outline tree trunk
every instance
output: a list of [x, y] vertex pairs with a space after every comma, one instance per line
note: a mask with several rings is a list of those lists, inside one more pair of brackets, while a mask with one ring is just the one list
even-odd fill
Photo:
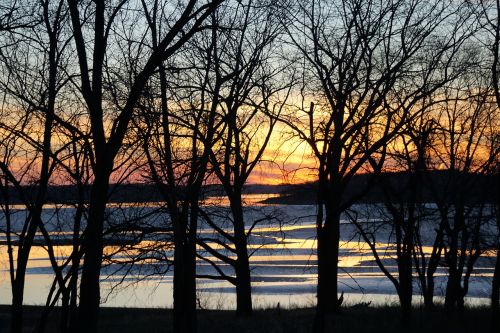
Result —
[[413, 291], [412, 280], [412, 276], [411, 253], [409, 257], [409, 254], [405, 252], [401, 258], [401, 262], [399, 265], [399, 283], [398, 294], [400, 302], [401, 308], [401, 329], [403, 332], [407, 332], [411, 331], [412, 324], [411, 323], [412, 297]]
[[457, 273], [456, 269], [450, 267], [450, 269], [445, 295], [445, 308], [448, 310], [452, 310], [457, 308], [460, 302], [460, 288], [461, 290], [460, 281], [460, 277]]
[[20, 280], [16, 279], [13, 285], [12, 292], [11, 320], [11, 333], [22, 333], [23, 317], [23, 302], [24, 282], [24, 278]]
[[325, 322], [326, 316], [339, 312], [340, 307], [340, 303], [338, 299], [338, 284], [337, 286], [338, 270], [339, 242], [340, 238], [340, 213], [327, 213], [326, 220], [323, 227], [317, 229], [317, 234], [318, 238], [317, 251], [318, 278], [317, 293], [317, 303], [314, 327], [315, 332], [324, 332], [326, 329]]
[[79, 202], [75, 216], [75, 221], [73, 233], [73, 254], [71, 270], [71, 275], [67, 289], [70, 294], [68, 319], [67, 326], [69, 332], [77, 332], [78, 316], [78, 307], [77, 303], [78, 293], [78, 284], [80, 261], [79, 249], [81, 221], [84, 209], [84, 204], [83, 200], [84, 196], [83, 187], [80, 183], [78, 187], [79, 195]]
[[60, 333], [64, 333], [68, 332], [68, 324], [70, 312], [71, 311], [70, 304], [70, 289], [67, 289], [62, 291], [62, 299], [60, 311], [61, 311], [60, 328]]
[[433, 302], [435, 284], [434, 275], [437, 270], [441, 256], [443, 237], [443, 223], [441, 223], [435, 240], [433, 246], [433, 250], [428, 264], [427, 273], [425, 277], [426, 281], [426, 288], [423, 292], [424, 304], [426, 311], [431, 311], [434, 307], [434, 300]]
[[460, 278], [459, 273], [457, 268], [458, 260], [458, 232], [459, 234], [456, 217], [455, 217], [453, 228], [450, 235], [451, 239], [448, 252], [445, 255], [446, 262], [449, 268], [448, 269], [449, 271], [445, 294], [445, 309], [450, 310], [456, 308], [458, 301], [459, 290], [460, 284]]
[[500, 244], [497, 248], [497, 254], [495, 268], [492, 281], [491, 304], [492, 318], [491, 321], [491, 332], [498, 332], [500, 329]]
[[237, 193], [231, 197], [231, 206], [234, 222], [234, 240], [237, 257], [235, 269], [236, 281], [237, 315], [248, 315], [252, 314], [251, 280], [250, 268], [248, 255], [247, 240], [245, 230], [245, 226], [242, 207], [241, 193]]
[[427, 287], [424, 291], [423, 294], [424, 302], [424, 306], [426, 310], [430, 310], [434, 308], [434, 304], [433, 300], [434, 294], [434, 277], [428, 275], [427, 278]]
[[196, 293], [195, 272], [194, 268], [195, 264], [195, 258], [190, 244], [179, 245], [179, 244], [175, 246], [174, 253], [174, 308], [173, 325], [175, 333], [194, 333], [197, 331], [196, 322]]
[[[238, 254], [236, 270], [236, 286], [237, 308], [237, 315], [251, 315], [252, 313], [251, 283], [251, 277], [250, 273], [248, 256], [244, 250], [245, 255]], [[245, 249], [246, 251], [246, 243], [245, 245]]]
[[463, 256], [464, 249], [463, 244], [459, 248], [459, 235], [462, 234], [462, 244], [464, 241], [465, 225], [464, 218], [463, 205], [460, 203], [455, 205], [454, 225], [452, 231], [450, 246], [449, 251], [447, 255], [449, 268], [449, 274], [445, 296], [445, 308], [449, 310], [456, 309], [463, 309], [464, 303], [464, 291], [461, 284], [462, 280], [463, 262], [458, 256]]
[[[174, 300], [173, 321], [174, 333], [197, 333], [196, 306], [196, 225], [194, 225], [192, 220], [198, 217], [194, 216], [192, 211], [189, 217], [185, 214], [180, 218], [184, 221], [177, 221], [174, 239], [174, 289], [173, 296]], [[188, 219], [191, 219], [191, 225], [195, 230], [185, 228]]]
[[78, 316], [78, 327], [81, 333], [98, 332], [98, 325], [100, 301], [100, 273], [103, 251], [103, 230], [104, 220], [109, 184], [109, 173], [96, 166], [97, 173], [92, 187], [90, 201], [88, 222], [85, 231], [85, 236], [83, 240], [84, 256], [82, 273], [80, 287], [80, 302]]
[[[39, 225], [41, 224], [41, 215], [46, 191], [49, 178], [49, 161], [51, 138], [51, 133], [53, 117], [53, 108], [47, 108], [47, 116], [44, 129], [43, 154], [40, 178], [39, 189], [36, 196], [34, 209], [29, 211], [30, 217], [29, 217], [26, 235], [20, 240], [20, 244], [18, 248], [18, 255], [16, 272], [14, 282], [12, 286], [12, 305], [11, 310], [12, 314], [11, 323], [11, 333], [21, 333], [23, 330], [23, 301], [25, 282], [25, 277], [30, 253], [34, 238]], [[53, 106], [53, 100], [49, 98], [49, 104]]]
[[[31, 219], [29, 222], [28, 230], [18, 250], [18, 258], [15, 279], [12, 286], [11, 329], [11, 333], [21, 333], [23, 330], [23, 304], [25, 281], [27, 266], [30, 252], [38, 225], [40, 222], [39, 218], [40, 218], [42, 204], [39, 204], [32, 213]], [[40, 193], [37, 200], [43, 197]], [[43, 189], [43, 193], [45, 193], [45, 189]]]
[[412, 300], [413, 289], [412, 280], [412, 273], [411, 256], [409, 259], [407, 255], [405, 255], [401, 258], [402, 263], [400, 264], [399, 271], [399, 287], [398, 294], [400, 301], [403, 317], [408, 317], [411, 312]]

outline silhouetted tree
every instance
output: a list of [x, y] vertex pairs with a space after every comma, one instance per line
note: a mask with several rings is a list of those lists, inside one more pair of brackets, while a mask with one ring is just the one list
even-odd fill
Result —
[[[490, 52], [488, 59], [491, 76], [491, 86], [497, 107], [494, 112], [498, 113], [498, 108], [500, 108], [500, 85], [499, 81], [500, 51], [500, 1], [493, 1], [491, 2], [480, 2], [482, 11], [478, 15], [478, 20], [481, 22], [485, 32], [485, 38], [486, 44]], [[491, 304], [492, 311], [491, 330], [493, 332], [497, 331], [500, 326], [500, 242], [498, 238], [500, 234], [499, 204], [500, 196], [497, 191], [497, 199], [495, 204], [497, 217], [496, 215], [497, 228], [499, 232], [497, 236], [496, 257], [496, 262], [492, 281]], [[492, 165], [498, 165], [492, 167], [490, 172], [496, 180], [497, 186], [499, 181], [498, 156], [496, 156], [496, 161], [493, 161]], [[499, 140], [498, 128], [491, 138], [498, 151]], [[492, 126], [497, 128], [498, 122], [492, 124]]]
[[434, 135], [434, 140], [432, 161], [434, 168], [444, 170], [442, 182], [429, 182], [433, 201], [436, 205], [440, 222], [443, 226], [443, 259], [448, 272], [445, 300], [445, 306], [449, 308], [463, 308], [464, 298], [468, 291], [469, 279], [476, 262], [484, 250], [481, 232], [484, 224], [491, 219], [491, 210], [485, 205], [487, 193], [474, 194], [473, 187], [477, 182], [478, 176], [486, 174], [498, 153], [498, 147], [494, 147], [489, 139], [495, 117], [491, 110], [492, 103], [488, 101], [487, 91], [482, 81], [480, 68], [474, 66], [474, 57], [469, 53], [470, 62], [468, 66], [473, 74], [464, 76], [442, 91], [446, 101], [439, 104], [434, 112], [435, 121], [438, 126]]
[[[387, 278], [393, 283], [398, 295], [403, 315], [404, 324], [409, 325], [413, 291], [413, 257], [416, 245], [419, 221], [423, 216], [422, 198], [421, 194], [422, 174], [425, 170], [425, 161], [428, 142], [428, 130], [424, 130], [421, 136], [412, 136], [411, 126], [409, 123], [391, 146], [402, 147], [400, 151], [389, 148], [388, 159], [396, 165], [392, 166], [404, 177], [398, 181], [391, 181], [392, 173], [378, 178], [377, 185], [381, 187], [384, 194], [383, 203], [376, 206], [369, 206], [366, 213], [360, 213], [370, 221], [373, 218], [380, 218], [380, 222], [363, 223], [358, 221], [359, 212], [355, 209], [349, 214], [364, 241], [369, 245], [378, 266]], [[387, 242], [388, 249], [394, 250], [395, 256], [387, 255], [387, 247], [378, 248], [377, 242]], [[392, 259], [393, 259], [398, 270], [394, 273], [387, 268], [393, 264]]]
[[[219, 27], [214, 33], [215, 43], [211, 52], [210, 68], [207, 78], [214, 83], [221, 78], [226, 78], [224, 84], [218, 91], [217, 105], [216, 142], [210, 146], [210, 161], [213, 172], [229, 201], [230, 217], [229, 230], [222, 227], [219, 214], [215, 214], [215, 221], [209, 212], [203, 214], [204, 220], [215, 232], [215, 237], [202, 236], [198, 237], [198, 243], [207, 253], [233, 268], [235, 273], [234, 277], [227, 275], [217, 268], [218, 275], [204, 275], [205, 278], [217, 279], [222, 278], [235, 285], [237, 314], [252, 314], [251, 282], [248, 243], [252, 231], [257, 224], [267, 218], [256, 218], [247, 226], [244, 211], [243, 189], [251, 173], [260, 162], [273, 132], [278, 116], [285, 104], [291, 85], [279, 64], [273, 63], [278, 47], [276, 40], [282, 29], [276, 17], [281, 14], [273, 3], [265, 1], [251, 1], [229, 2], [219, 8], [213, 23]], [[192, 42], [195, 50], [204, 48], [203, 42], [196, 38]], [[199, 256], [216, 268], [215, 263], [206, 256]], [[217, 250], [213, 245], [220, 246], [222, 251]]]
[[[148, 179], [155, 184], [165, 202], [173, 235], [174, 295], [174, 317], [173, 326], [174, 332], [197, 332], [196, 313], [196, 252], [198, 221], [200, 214], [199, 202], [208, 169], [209, 155], [215, 136], [215, 124], [220, 90], [227, 77], [218, 77], [212, 85], [208, 78], [212, 64], [212, 53], [215, 49], [217, 24], [213, 10], [210, 14], [210, 28], [202, 32], [206, 38], [202, 39], [208, 46], [195, 56], [192, 52], [200, 52], [188, 46], [166, 66], [160, 66], [157, 74], [152, 77], [148, 84], [147, 94], [141, 101], [141, 135], [148, 166]], [[154, 16], [152, 11], [147, 17], [152, 32], [156, 31], [162, 16]], [[153, 34], [153, 46], [156, 38]], [[171, 78], [167, 80], [168, 73]]]
[[[304, 65], [304, 85], [301, 89], [302, 95], [302, 108], [281, 119], [309, 145], [318, 164], [317, 229], [318, 280], [316, 329], [323, 330], [323, 316], [338, 310], [340, 304], [337, 300], [337, 279], [340, 231], [339, 232], [340, 215], [360, 196], [345, 197], [344, 190], [354, 175], [360, 171], [378, 172], [384, 162], [387, 143], [419, 112], [411, 112], [417, 102], [449, 80], [453, 71], [440, 70], [450, 62], [463, 40], [464, 19], [461, 15], [461, 4], [447, 2], [423, 3], [413, 2], [380, 3], [373, 1], [354, 1], [328, 2], [311, 1], [299, 4], [292, 24], [288, 26], [289, 38], [302, 57]], [[442, 27], [446, 31], [446, 35], [439, 31]]]
[[[109, 183], [115, 160], [121, 149], [137, 104], [150, 77], [160, 65], [181, 48], [198, 30], [205, 19], [214, 9], [220, 1], [208, 1], [201, 4], [193, 0], [174, 8], [170, 22], [164, 25], [166, 29], [158, 41], [157, 46], [147, 50], [140, 48], [131, 50], [141, 64], [137, 73], [130, 73], [130, 86], [125, 96], [120, 96], [120, 107], [114, 110], [116, 116], [107, 121], [109, 113], [106, 104], [107, 92], [113, 88], [113, 81], [106, 81], [104, 74], [113, 50], [114, 40], [111, 34], [117, 25], [121, 24], [117, 19], [124, 13], [137, 15], [133, 4], [127, 0], [115, 1], [79, 2], [75, 0], [68, 0], [73, 32], [73, 39], [76, 47], [79, 65], [80, 90], [86, 105], [91, 127], [94, 162], [92, 166], [94, 178], [90, 195], [89, 214], [83, 242], [84, 258], [80, 289], [79, 328], [81, 332], [97, 331], [100, 296], [99, 280], [103, 249], [102, 235]], [[92, 11], [87, 11], [88, 6], [92, 7]], [[108, 121], [112, 126], [107, 130]], [[145, 14], [141, 9], [139, 13]]]
[[[3, 73], [1, 85], [7, 96], [3, 107], [17, 109], [18, 115], [6, 117], [2, 125], [3, 130], [9, 131], [23, 141], [25, 148], [31, 147], [35, 149], [34, 153], [29, 152], [27, 157], [32, 159], [28, 165], [38, 171], [32, 174], [29, 168], [19, 174], [16, 165], [0, 164], [5, 180], [14, 187], [26, 208], [27, 214], [22, 230], [18, 236], [17, 255], [15, 263], [15, 275], [11, 266], [12, 291], [12, 311], [11, 332], [21, 332], [23, 323], [23, 302], [25, 278], [30, 252], [33, 245], [36, 232], [41, 231], [48, 246], [49, 257], [59, 283], [62, 284], [61, 275], [56, 263], [49, 235], [42, 219], [42, 212], [46, 199], [47, 188], [58, 161], [59, 150], [53, 148], [53, 133], [55, 126], [58, 93], [67, 81], [61, 79], [60, 70], [66, 59], [64, 39], [62, 31], [66, 16], [66, 9], [63, 1], [47, 1], [40, 2], [34, 21], [39, 23], [35, 25], [25, 20], [14, 21], [15, 29], [4, 36], [3, 42], [11, 42], [13, 46], [2, 50], [1, 55]], [[29, 175], [34, 177], [35, 195], [29, 194], [18, 176]], [[31, 8], [31, 6], [14, 8], [12, 14]], [[10, 254], [13, 250], [11, 239], [8, 245]], [[31, 137], [33, 131], [40, 135], [36, 138]], [[39, 48], [38, 52], [30, 52], [33, 47]], [[8, 226], [8, 233], [12, 232], [12, 227]], [[16, 116], [20, 116], [19, 121], [14, 120]], [[38, 115], [43, 120], [38, 123]], [[11, 255], [11, 265], [15, 262]]]

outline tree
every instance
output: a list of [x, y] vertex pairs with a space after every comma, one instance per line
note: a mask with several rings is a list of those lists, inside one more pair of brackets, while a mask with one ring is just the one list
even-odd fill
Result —
[[[111, 35], [121, 23], [117, 19], [124, 19], [129, 15], [134, 15], [138, 12], [145, 14], [141, 5], [126, 0], [116, 1], [98, 1], [94, 3], [87, 1], [68, 0], [73, 32], [73, 39], [77, 52], [79, 67], [79, 87], [86, 106], [91, 125], [93, 165], [93, 180], [90, 196], [88, 221], [82, 246], [85, 252], [80, 287], [79, 328], [81, 332], [97, 331], [100, 296], [99, 287], [100, 270], [103, 252], [103, 241], [102, 237], [104, 218], [110, 179], [115, 160], [121, 149], [139, 100], [149, 79], [162, 63], [175, 53], [198, 31], [205, 20], [220, 2], [216, 0], [201, 3], [192, 0], [173, 8], [171, 19], [166, 25], [167, 29], [159, 40], [156, 46], [149, 49], [142, 48], [140, 42], [131, 40], [120, 41], [118, 35]], [[104, 75], [106, 67], [116, 64], [112, 55], [116, 48], [120, 49], [121, 43], [138, 46], [131, 49], [139, 63], [137, 72], [129, 74], [131, 78], [129, 88], [124, 96], [119, 96], [120, 106], [108, 110], [107, 99], [114, 86], [113, 78], [108, 78]], [[92, 7], [92, 11], [87, 11], [87, 7]], [[132, 29], [138, 29], [136, 24]]]
[[[40, 230], [49, 246], [49, 256], [59, 282], [62, 284], [60, 272], [54, 259], [50, 239], [42, 219], [42, 212], [49, 183], [58, 161], [60, 150], [54, 149], [52, 133], [56, 124], [57, 99], [59, 92], [66, 83], [60, 73], [66, 58], [64, 39], [62, 28], [66, 19], [66, 11], [62, 1], [54, 2], [47, 0], [40, 3], [40, 9], [35, 20], [36, 24], [29, 23], [24, 19], [10, 20], [15, 13], [32, 7], [19, 8], [14, 5], [11, 12], [6, 16], [15, 28], [8, 32], [3, 41], [11, 44], [0, 52], [3, 73], [1, 85], [6, 95], [4, 107], [16, 110], [18, 115], [6, 117], [1, 129], [16, 137], [24, 149], [28, 149], [28, 168], [19, 170], [7, 151], [6, 160], [0, 164], [4, 180], [3, 193], [7, 203], [6, 213], [8, 237], [11, 238], [12, 228], [8, 210], [8, 200], [9, 182], [16, 190], [28, 213], [21, 232], [18, 237], [17, 256], [14, 270], [13, 243], [10, 238], [8, 244], [10, 258], [12, 289], [12, 311], [11, 332], [21, 332], [23, 323], [23, 303], [25, 276], [29, 257], [36, 232]], [[30, 195], [23, 186], [22, 176], [32, 177], [35, 184], [35, 195]], [[39, 132], [39, 138], [31, 134]], [[29, 168], [35, 168], [34, 174]], [[15, 116], [21, 117], [16, 121]], [[30, 147], [35, 152], [30, 152]]]
[[[217, 28], [213, 10], [210, 14], [210, 28], [200, 32], [206, 38], [200, 39], [208, 46], [200, 51], [201, 58], [196, 54], [200, 49], [185, 48], [165, 66], [161, 65], [157, 73], [148, 82], [147, 91], [140, 104], [141, 113], [137, 124], [147, 161], [147, 179], [155, 184], [166, 204], [169, 220], [168, 228], [173, 231], [174, 301], [174, 313], [173, 328], [174, 332], [197, 332], [196, 313], [196, 252], [198, 221], [200, 214], [199, 202], [203, 184], [207, 176], [210, 150], [214, 142], [216, 115], [220, 89], [226, 78], [218, 77], [211, 86], [207, 78], [211, 69], [212, 57], [217, 41], [214, 33]], [[163, 18], [162, 12], [153, 11], [146, 16], [151, 27], [153, 46], [156, 42], [158, 28]], [[171, 77], [167, 79], [169, 72]]]
[[[478, 15], [478, 19], [481, 21], [486, 33], [487, 41], [486, 45], [490, 53], [488, 58], [490, 61], [491, 86], [497, 107], [496, 112], [497, 114], [500, 107], [500, 85], [499, 81], [500, 65], [500, 1], [494, 1], [492, 2], [481, 2], [482, 10]], [[497, 238], [496, 254], [497, 253], [495, 266], [492, 283], [491, 301], [492, 315], [491, 327], [493, 332], [497, 330], [500, 326], [500, 242]], [[498, 217], [500, 196], [497, 192], [497, 200], [496, 204], [497, 214], [496, 220], [498, 232], [500, 236], [500, 218]], [[499, 136], [498, 129], [494, 134], [491, 139], [498, 152]], [[493, 167], [490, 171], [496, 179], [498, 184], [499, 179], [498, 160], [496, 160], [497, 168]], [[498, 123], [492, 125], [497, 127]]]
[[[383, 203], [377, 206], [370, 206], [363, 216], [368, 219], [381, 218], [381, 222], [373, 222], [365, 224], [358, 221], [359, 211], [353, 210], [349, 215], [364, 241], [369, 245], [378, 266], [384, 274], [393, 284], [398, 295], [402, 312], [402, 325], [410, 325], [413, 290], [413, 258], [421, 254], [415, 252], [420, 240], [419, 230], [420, 220], [425, 217], [425, 210], [423, 206], [422, 187], [422, 174], [425, 170], [425, 163], [428, 141], [429, 129], [425, 129], [425, 125], [421, 136], [414, 136], [409, 123], [402, 132], [390, 146], [403, 147], [399, 149], [388, 149], [388, 158], [394, 165], [395, 173], [391, 173], [386, 166], [384, 170], [386, 174], [380, 176], [376, 184], [382, 188], [383, 198]], [[383, 248], [384, 252], [378, 250], [377, 241], [387, 243], [387, 248]], [[392, 273], [387, 267], [394, 264], [397, 268], [397, 273]], [[387, 250], [395, 252], [395, 256], [387, 255]]]
[[[495, 121], [481, 75], [481, 71], [471, 61], [468, 66], [472, 73], [461, 78], [442, 91], [446, 100], [438, 106], [434, 115], [437, 126], [435, 134], [432, 161], [434, 168], [443, 170], [443, 178], [441, 182], [429, 182], [433, 200], [436, 204], [440, 221], [443, 226], [443, 259], [449, 274], [446, 287], [445, 306], [450, 309], [464, 307], [464, 297], [468, 292], [469, 279], [475, 263], [483, 252], [483, 236], [481, 232], [485, 223], [490, 219], [491, 210], [486, 207], [487, 191], [485, 190], [478, 194], [474, 194], [474, 187], [478, 184], [481, 175], [486, 175], [498, 152], [498, 147], [494, 147], [490, 141], [492, 125]], [[475, 59], [469, 52], [468, 59]]]
[[[434, 2], [423, 4], [415, 1], [383, 3], [352, 0], [340, 3], [312, 1], [298, 7], [292, 24], [287, 26], [289, 38], [303, 60], [302, 107], [282, 119], [296, 134], [310, 146], [318, 166], [317, 173], [319, 188], [317, 198], [318, 211], [317, 220], [318, 292], [316, 328], [322, 331], [324, 315], [337, 311], [340, 305], [337, 294], [338, 248], [340, 236], [339, 228], [340, 216], [366, 189], [360, 189], [360, 194], [345, 198], [344, 190], [354, 175], [362, 170], [378, 173], [384, 162], [387, 144], [404, 125], [416, 116], [417, 112], [412, 112], [417, 102], [449, 80], [453, 73], [441, 69], [451, 62], [464, 38], [462, 34], [467, 28], [461, 15], [462, 5], [455, 3]], [[447, 35], [439, 31], [440, 27], [444, 29]]]
[[[220, 270], [213, 261], [203, 255], [199, 256], [217, 269], [218, 275], [206, 275], [202, 277], [217, 279], [223, 278], [236, 286], [237, 314], [252, 314], [251, 282], [248, 245], [252, 230], [256, 225], [269, 217], [256, 218], [250, 225], [245, 219], [243, 193], [244, 186], [255, 167], [260, 163], [277, 122], [277, 118], [285, 105], [291, 86], [288, 78], [284, 78], [283, 68], [275, 63], [274, 56], [277, 52], [276, 40], [281, 32], [281, 27], [277, 18], [281, 14], [273, 3], [263, 1], [243, 1], [236, 3], [229, 2], [217, 10], [214, 24], [220, 28], [215, 31], [216, 42], [212, 51], [208, 78], [213, 84], [220, 78], [227, 78], [218, 92], [216, 135], [214, 144], [210, 145], [210, 161], [213, 172], [229, 201], [230, 215], [228, 229], [221, 226], [219, 213], [214, 215], [217, 220], [213, 220], [209, 209], [203, 214], [204, 220], [215, 232], [215, 236], [198, 237], [198, 243], [207, 253], [233, 268], [235, 273], [235, 277], [227, 275]], [[195, 49], [203, 48], [203, 42], [193, 39]], [[213, 247], [222, 245], [221, 252]]]

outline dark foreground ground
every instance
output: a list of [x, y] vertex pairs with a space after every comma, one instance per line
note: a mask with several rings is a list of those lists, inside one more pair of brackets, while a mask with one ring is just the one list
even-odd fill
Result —
[[[390, 306], [379, 307], [353, 306], [344, 308], [340, 314], [330, 319], [328, 332], [340, 332], [344, 333], [357, 332], [420, 332], [424, 333], [437, 332], [451, 332], [455, 333], [468, 332], [500, 332], [500, 328], [496, 330], [491, 330], [491, 311], [485, 307], [466, 308], [463, 313], [448, 314], [444, 309], [438, 308], [432, 313], [427, 313], [420, 309], [414, 309], [411, 320], [405, 321], [401, 319], [399, 308]], [[252, 317], [236, 317], [232, 311], [202, 310], [198, 311], [199, 333], [221, 333], [274, 332], [278, 333], [311, 332], [314, 314], [314, 309], [297, 309], [289, 310], [268, 309], [256, 311]], [[112, 308], [102, 308], [100, 326], [100, 332], [113, 333], [144, 332], [148, 333], [163, 332], [171, 332], [171, 323], [172, 317], [171, 310], [158, 309]], [[37, 320], [40, 307], [26, 307], [26, 332], [32, 332]], [[0, 332], [8, 332], [9, 318], [9, 306], [0, 306]], [[46, 332], [57, 332], [57, 309], [50, 321]]]

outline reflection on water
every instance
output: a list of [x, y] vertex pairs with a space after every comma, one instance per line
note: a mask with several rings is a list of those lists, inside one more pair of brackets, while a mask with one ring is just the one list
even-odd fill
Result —
[[[269, 307], [280, 303], [280, 307], [295, 306], [313, 306], [315, 302], [316, 266], [315, 250], [316, 245], [314, 220], [311, 216], [316, 212], [314, 206], [276, 206], [270, 207], [253, 205], [268, 214], [272, 211], [294, 223], [285, 226], [273, 220], [256, 227], [253, 231], [249, 248], [253, 253], [251, 258], [253, 298], [256, 307]], [[166, 263], [148, 260], [124, 270], [120, 269], [138, 249], [162, 245], [162, 255], [168, 259], [172, 254], [171, 244], [164, 234], [158, 233], [155, 239], [146, 239], [136, 244], [124, 254], [122, 246], [108, 246], [105, 250], [106, 254], [113, 254], [113, 262], [102, 269], [102, 301], [104, 306], [159, 307], [172, 307], [172, 272], [167, 270]], [[397, 301], [393, 285], [380, 271], [374, 261], [370, 248], [355, 236], [355, 229], [347, 223], [341, 225], [342, 238], [340, 250], [339, 290], [345, 292], [345, 303], [352, 304], [361, 302], [384, 303]], [[53, 276], [45, 248], [38, 246], [32, 249], [26, 281], [25, 304], [44, 304]], [[234, 286], [222, 281], [199, 279], [198, 284], [198, 295], [202, 308], [235, 308]], [[479, 261], [478, 267], [471, 278], [469, 302], [487, 302], [493, 269], [487, 257]], [[7, 304], [11, 300], [7, 250], [0, 246], [0, 303]], [[389, 271], [396, 271], [395, 250], [387, 245], [387, 235], [381, 233], [376, 244]], [[443, 296], [446, 271], [441, 268], [436, 272], [436, 296]], [[71, 247], [66, 245], [55, 246], [56, 253], [60, 262], [71, 253]], [[213, 267], [199, 260], [197, 267], [199, 274], [214, 274]], [[71, 232], [62, 228], [52, 228], [51, 233], [54, 237], [66, 238], [71, 237]], [[246, 213], [248, 220], [255, 219], [259, 213], [250, 209]], [[263, 199], [261, 195], [248, 196], [247, 200], [254, 203]], [[221, 264], [222, 271], [232, 275], [231, 267]], [[221, 204], [220, 198], [216, 198], [205, 205]], [[424, 246], [423, 251], [428, 254], [433, 249], [429, 246]], [[202, 225], [200, 232], [206, 234], [211, 232]], [[415, 282], [414, 290], [417, 295], [420, 289]], [[159, 271], [168, 271], [161, 275], [152, 274]], [[222, 248], [214, 244], [210, 244], [215, 248]], [[220, 263], [215, 257], [210, 259]], [[124, 277], [124, 271], [128, 271], [128, 275]], [[131, 211], [138, 208], [130, 206]]]
[[[268, 193], [270, 194], [244, 194], [243, 198], [244, 205], [249, 206], [263, 206], [266, 204], [262, 204], [262, 201], [272, 198], [278, 197], [281, 194]], [[227, 196], [210, 196], [203, 199], [200, 203], [204, 206], [216, 205], [217, 206], [229, 206], [229, 201]]]

